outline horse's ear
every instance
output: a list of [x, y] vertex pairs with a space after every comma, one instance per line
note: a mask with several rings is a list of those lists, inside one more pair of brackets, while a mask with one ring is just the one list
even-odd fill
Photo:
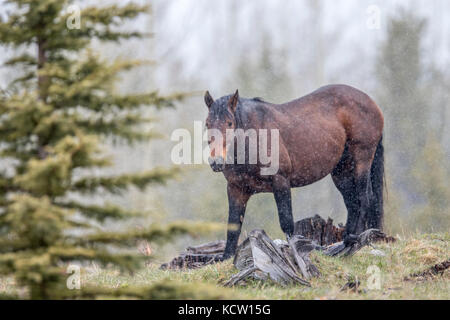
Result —
[[204, 98], [205, 104], [206, 104], [209, 109], [214, 102], [214, 100], [210, 94], [209, 91], [206, 91]]
[[230, 98], [228, 102], [228, 106], [232, 113], [234, 114], [235, 110], [236, 112], [237, 105], [239, 98], [239, 93], [237, 89], [235, 93], [231, 98]]

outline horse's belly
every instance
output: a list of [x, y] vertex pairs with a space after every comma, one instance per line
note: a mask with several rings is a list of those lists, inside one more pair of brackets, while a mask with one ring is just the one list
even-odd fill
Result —
[[309, 185], [318, 181], [330, 174], [331, 172], [337, 164], [337, 162], [336, 161], [336, 165], [327, 167], [330, 170], [326, 170], [319, 172], [311, 172], [310, 170], [306, 169], [305, 171], [299, 172], [294, 173], [290, 179], [291, 187], [295, 188], [304, 186]]
[[336, 167], [341, 157], [342, 153], [341, 151], [340, 155], [334, 154], [328, 158], [327, 156], [321, 157], [317, 157], [314, 162], [305, 161], [304, 163], [294, 164], [292, 170], [290, 181], [292, 187], [299, 187], [311, 184], [323, 178], [332, 172], [332, 170]]
[[341, 158], [344, 151], [346, 139], [345, 130], [336, 128], [336, 130], [322, 131], [322, 135], [317, 136], [310, 139], [309, 143], [305, 143], [298, 148], [294, 148], [289, 154], [292, 166], [290, 178], [291, 186], [296, 187], [304, 186], [315, 182], [323, 178], [332, 172]]

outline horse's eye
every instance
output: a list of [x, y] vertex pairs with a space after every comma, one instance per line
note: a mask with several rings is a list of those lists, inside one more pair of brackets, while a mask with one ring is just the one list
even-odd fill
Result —
[[228, 126], [231, 127], [232, 126], [232, 122], [228, 122]]

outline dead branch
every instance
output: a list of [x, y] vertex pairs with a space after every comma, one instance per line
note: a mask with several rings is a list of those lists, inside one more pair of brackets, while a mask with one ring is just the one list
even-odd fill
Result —
[[450, 269], [450, 259], [447, 259], [447, 260], [440, 263], [434, 265], [421, 272], [416, 273], [412, 274], [405, 278], [405, 281], [409, 281], [414, 279], [415, 278], [431, 278], [438, 275], [442, 275], [449, 267]]

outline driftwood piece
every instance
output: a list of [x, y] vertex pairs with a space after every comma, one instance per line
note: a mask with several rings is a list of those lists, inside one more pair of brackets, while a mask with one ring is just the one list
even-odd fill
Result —
[[314, 215], [316, 216], [303, 219], [295, 222], [294, 227], [294, 235], [300, 235], [306, 238], [314, 240], [318, 245], [325, 246], [344, 240], [343, 239], [344, 226], [334, 226], [333, 221], [330, 217], [326, 220], [322, 218], [318, 215]]
[[172, 259], [169, 263], [165, 263], [161, 265], [160, 269], [193, 269], [201, 267], [215, 262], [217, 257], [223, 254], [225, 247], [225, 240], [216, 241], [196, 246], [186, 248], [185, 252], [181, 253], [179, 256]]

